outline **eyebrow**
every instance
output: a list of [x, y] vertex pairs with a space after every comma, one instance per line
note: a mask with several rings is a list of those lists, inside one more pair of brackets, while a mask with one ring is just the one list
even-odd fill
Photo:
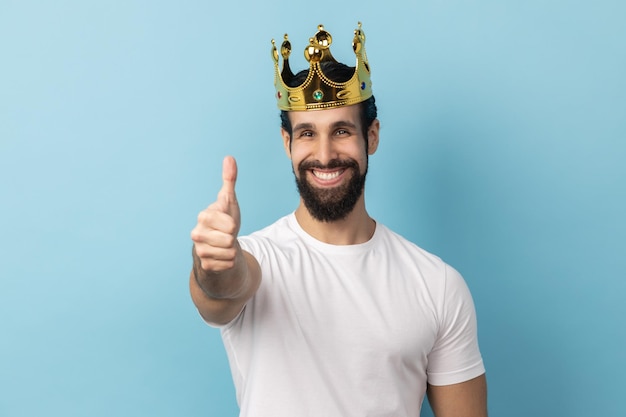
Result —
[[345, 120], [341, 120], [336, 122], [335, 122], [330, 126], [334, 129], [341, 127], [357, 128], [355, 127], [357, 126], [353, 123], [349, 121]]
[[314, 127], [315, 126], [311, 123], [299, 123], [293, 127], [293, 131], [303, 130], [308, 129], [313, 129]]
[[[331, 129], [335, 129], [341, 127], [357, 128], [355, 124], [349, 121], [345, 120], [340, 120], [331, 124]], [[296, 125], [293, 127], [293, 131], [303, 130], [310, 129], [314, 129], [315, 125], [312, 123], [304, 122], [306, 123], [300, 123]]]

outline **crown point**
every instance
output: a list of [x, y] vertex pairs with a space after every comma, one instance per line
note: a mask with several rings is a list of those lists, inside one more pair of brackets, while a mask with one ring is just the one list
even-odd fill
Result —
[[289, 40], [285, 37], [285, 39], [282, 43], [281, 48], [281, 55], [285, 60], [288, 59], [291, 53], [291, 44]]
[[354, 53], [357, 54], [359, 53], [362, 47], [362, 44], [357, 34], [356, 33], [352, 44]]
[[322, 56], [322, 51], [319, 49], [314, 46], [316, 45], [311, 44], [305, 49], [304, 54], [307, 61], [312, 62], [318, 62], [321, 60]]
[[324, 49], [328, 49], [332, 43], [332, 36], [326, 31], [324, 29], [323, 25], [318, 25], [318, 31], [313, 38], [309, 39], [311, 44], [316, 43], [320, 47]]

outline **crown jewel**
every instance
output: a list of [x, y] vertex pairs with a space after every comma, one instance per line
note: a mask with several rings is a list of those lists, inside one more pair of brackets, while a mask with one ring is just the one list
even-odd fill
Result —
[[291, 53], [291, 44], [286, 33], [280, 49], [280, 54], [283, 59], [283, 67], [281, 72], [279, 68], [279, 54], [274, 40], [272, 40], [272, 56], [274, 61], [276, 97], [278, 106], [281, 110], [294, 111], [323, 109], [355, 104], [366, 100], [372, 96], [369, 66], [364, 48], [365, 36], [360, 22], [355, 30], [352, 44], [356, 59], [353, 76], [345, 82], [336, 82], [327, 77], [322, 70], [322, 63], [327, 62], [337, 62], [330, 52], [330, 47], [332, 40], [331, 34], [324, 30], [323, 25], [319, 25], [317, 33], [309, 39], [309, 44], [304, 51], [305, 58], [309, 63], [309, 68], [307, 76], [300, 86], [291, 87], [288, 85], [294, 77], [289, 64], [289, 57]]

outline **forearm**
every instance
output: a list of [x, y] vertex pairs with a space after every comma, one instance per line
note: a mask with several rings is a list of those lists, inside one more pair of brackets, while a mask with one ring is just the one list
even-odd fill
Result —
[[237, 252], [231, 268], [218, 271], [208, 271], [203, 268], [195, 244], [192, 249], [193, 264], [192, 271], [192, 275], [199, 287], [207, 297], [214, 299], [235, 299], [245, 292], [246, 288], [250, 283], [250, 273], [243, 252], [237, 243]]
[[232, 320], [254, 294], [259, 287], [261, 278], [260, 268], [255, 258], [250, 254], [238, 248], [238, 252], [234, 262], [233, 267], [219, 272], [208, 272], [202, 268], [199, 257], [194, 247], [193, 254], [193, 266], [190, 276], [190, 289], [192, 298], [200, 313], [206, 321], [216, 324], [225, 324]]

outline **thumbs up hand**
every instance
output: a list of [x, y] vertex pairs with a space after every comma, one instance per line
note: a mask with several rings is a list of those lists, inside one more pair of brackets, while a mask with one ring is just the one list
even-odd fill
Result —
[[223, 161], [222, 176], [223, 183], [222, 187], [218, 194], [214, 209], [229, 215], [234, 220], [236, 227], [233, 233], [234, 238], [238, 235], [240, 224], [240, 212], [235, 191], [235, 185], [237, 177], [237, 167], [235, 159], [230, 156], [226, 156]]
[[240, 211], [235, 192], [235, 185], [237, 177], [237, 166], [234, 157], [226, 156], [223, 161], [222, 176], [223, 182], [222, 187], [218, 193], [216, 201], [199, 213], [197, 224], [190, 234], [195, 246], [195, 253], [199, 259], [201, 268], [207, 273], [218, 273], [234, 268], [239, 249], [237, 238], [240, 227]]

